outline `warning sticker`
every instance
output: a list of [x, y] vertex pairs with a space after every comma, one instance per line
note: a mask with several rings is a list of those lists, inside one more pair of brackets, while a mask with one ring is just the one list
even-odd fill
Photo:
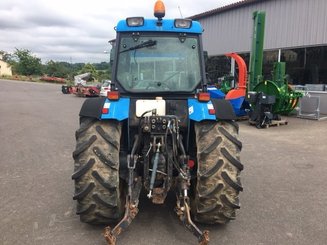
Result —
[[193, 106], [189, 107], [189, 115], [193, 114], [194, 110]]

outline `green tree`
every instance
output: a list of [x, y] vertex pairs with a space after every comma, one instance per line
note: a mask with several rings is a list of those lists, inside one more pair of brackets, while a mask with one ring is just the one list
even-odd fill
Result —
[[42, 68], [41, 59], [37, 57], [32, 55], [30, 50], [24, 49], [17, 49], [16, 47], [16, 51], [14, 53], [15, 59], [16, 57], [17, 62], [13, 64], [14, 71], [18, 74], [23, 75], [40, 75], [42, 72]]
[[91, 73], [91, 79], [93, 79], [97, 80], [98, 78], [98, 73], [96, 69], [92, 64], [88, 63], [86, 64], [85, 64], [80, 72], [80, 74], [87, 73]]
[[108, 79], [111, 79], [111, 73], [109, 73], [109, 69], [105, 70], [98, 70], [98, 80], [100, 81]]
[[98, 79], [99, 81], [107, 79], [111, 79], [111, 66], [109, 62], [102, 62], [100, 63], [93, 63], [92, 65], [96, 68], [98, 76]]
[[109, 69], [110, 65], [110, 63], [108, 62], [102, 62], [100, 63], [93, 63], [92, 65], [98, 70], [105, 70]]
[[13, 55], [5, 51], [1, 50], [0, 51], [0, 59], [1, 59], [6, 62], [9, 63], [10, 63], [13, 57], [11, 56]]
[[51, 60], [46, 63], [45, 68], [44, 70], [47, 75], [57, 77], [67, 78], [70, 76], [71, 70], [69, 66], [69, 63], [63, 62], [56, 62], [52, 60]]

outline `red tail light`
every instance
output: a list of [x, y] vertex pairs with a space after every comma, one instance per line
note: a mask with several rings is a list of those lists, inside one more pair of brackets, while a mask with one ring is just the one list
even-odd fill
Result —
[[209, 109], [209, 114], [211, 115], [215, 115], [215, 109]]
[[204, 92], [199, 92], [197, 95], [198, 101], [205, 102], [211, 101], [210, 100], [210, 93]]
[[103, 108], [102, 110], [102, 114], [108, 114], [109, 113], [109, 109], [107, 108]]
[[107, 98], [110, 100], [119, 100], [120, 96], [119, 92], [117, 91], [108, 91], [107, 94]]
[[188, 162], [188, 166], [191, 170], [195, 165], [195, 164], [194, 160], [189, 159]]

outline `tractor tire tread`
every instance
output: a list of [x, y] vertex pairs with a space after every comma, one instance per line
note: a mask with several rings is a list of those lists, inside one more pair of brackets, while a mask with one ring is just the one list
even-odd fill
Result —
[[[76, 131], [76, 148], [73, 154], [75, 170], [72, 176], [75, 183], [75, 194], [72, 199], [77, 200], [76, 214], [80, 215], [80, 221], [93, 224], [106, 224], [118, 221], [123, 216], [125, 208], [125, 200], [124, 183], [119, 177], [119, 157], [121, 130], [121, 123], [114, 120], [103, 121], [91, 119], [86, 117], [81, 117], [81, 128]], [[108, 135], [110, 135], [111, 143], [108, 140]]]
[[75, 133], [75, 137], [76, 139], [82, 136], [83, 133], [87, 131], [87, 129], [89, 129], [93, 124], [95, 120], [94, 118], [84, 118], [86, 119], [82, 121], [84, 122], [80, 125], [80, 127]]
[[239, 155], [242, 148], [242, 144], [238, 137], [238, 126], [236, 122], [230, 121], [206, 121], [195, 123], [195, 128], [198, 166], [197, 167], [197, 177], [194, 186], [194, 194], [190, 201], [193, 208], [192, 214], [195, 220], [202, 223], [211, 224], [219, 223], [224, 224], [235, 218], [235, 210], [240, 208], [238, 194], [243, 190], [239, 176], [244, 167], [240, 161]]
[[96, 205], [95, 204], [91, 204], [91, 205], [83, 209], [79, 209], [76, 213], [78, 215], [85, 215], [89, 213], [95, 209], [96, 207]]
[[92, 183], [90, 183], [85, 187], [81, 190], [78, 190], [78, 192], [74, 194], [73, 199], [74, 200], [79, 200], [83, 198], [89, 194], [93, 189], [95, 186], [95, 184], [91, 182]]
[[244, 168], [243, 164], [237, 159], [230, 154], [229, 152], [226, 148], [222, 148], [221, 151], [221, 152], [225, 158], [229, 160], [231, 164], [235, 166], [239, 171], [242, 171]]
[[96, 135], [92, 135], [89, 139], [85, 141], [80, 143], [81, 144], [77, 144], [76, 149], [73, 153], [73, 157], [74, 159], [76, 158], [82, 153], [86, 150], [97, 140], [97, 136]]
[[73, 173], [72, 178], [73, 179], [77, 179], [79, 178], [88, 172], [93, 166], [95, 162], [95, 161], [92, 157], [86, 164], [81, 166]]
[[224, 186], [222, 183], [217, 184], [219, 185], [215, 185], [211, 188], [208, 188], [203, 191], [203, 193], [200, 189], [198, 194], [199, 196], [199, 198], [211, 198], [209, 197], [217, 192], [220, 192]]
[[99, 160], [109, 167], [115, 170], [119, 169], [118, 168], [117, 165], [119, 164], [114, 163], [113, 160], [105, 156], [105, 155], [102, 150], [98, 147], [93, 147], [93, 151], [95, 154], [99, 159]]
[[238, 199], [235, 201], [234, 202], [230, 201], [226, 195], [222, 195], [221, 197], [221, 201], [226, 205], [232, 208], [239, 209], [240, 209], [240, 207]]
[[229, 133], [225, 128], [221, 127], [219, 127], [218, 130], [233, 143], [239, 148], [240, 151], [242, 148], [242, 143], [234, 136]]
[[92, 195], [94, 201], [99, 204], [104, 206], [108, 208], [114, 208], [118, 205], [116, 203], [112, 203], [109, 201], [107, 201], [100, 197], [100, 195], [96, 193], [97, 194], [93, 194], [93, 197]]
[[223, 179], [224, 179], [227, 184], [237, 191], [243, 191], [243, 187], [239, 184], [241, 183], [238, 183], [232, 180], [230, 176], [229, 177], [228, 173], [223, 171], [221, 175]]
[[119, 142], [111, 137], [108, 133], [107, 134], [101, 126], [96, 126], [96, 130], [102, 137], [104, 139], [110, 144], [118, 150], [119, 148]]
[[112, 191], [116, 189], [116, 186], [113, 185], [108, 182], [105, 181], [97, 171], [93, 171], [92, 174], [93, 177], [105, 188], [109, 191]]
[[224, 163], [222, 159], [218, 159], [218, 160], [214, 166], [210, 169], [208, 170], [204, 173], [199, 172], [199, 177], [203, 179], [204, 178], [209, 178], [217, 172], [222, 167]]

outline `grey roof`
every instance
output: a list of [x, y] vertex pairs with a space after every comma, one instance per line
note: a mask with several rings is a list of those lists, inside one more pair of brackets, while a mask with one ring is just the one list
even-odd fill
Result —
[[244, 0], [232, 4], [217, 8], [189, 17], [191, 19], [196, 20], [213, 15], [217, 15], [216, 14], [231, 10], [245, 6], [250, 5], [254, 3], [268, 1], [270, 0]]
[[199, 21], [204, 29], [203, 36], [203, 45], [205, 50], [207, 50], [210, 56], [217, 55], [222, 55], [229, 52], [245, 53], [250, 51], [251, 47], [253, 27], [253, 11], [266, 11], [266, 19], [264, 45], [264, 50], [287, 49], [327, 45], [327, 0], [245, 0], [233, 4], [195, 15], [192, 18]]

